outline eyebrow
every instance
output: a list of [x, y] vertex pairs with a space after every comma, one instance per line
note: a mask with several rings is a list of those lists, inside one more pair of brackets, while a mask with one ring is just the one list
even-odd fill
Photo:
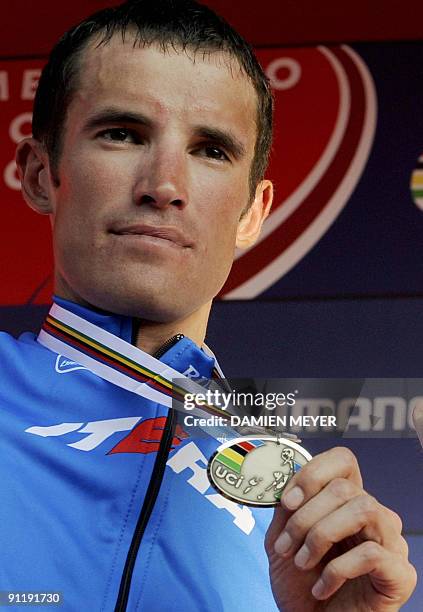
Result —
[[143, 125], [147, 127], [152, 127], [153, 123], [149, 118], [142, 114], [129, 111], [124, 111], [112, 107], [110, 108], [106, 108], [101, 110], [89, 117], [84, 125], [84, 132], [101, 126], [114, 124], [118, 123]]
[[194, 130], [197, 136], [212, 141], [217, 144], [219, 144], [229, 152], [237, 159], [244, 157], [246, 154], [246, 149], [242, 142], [229, 132], [218, 128], [214, 128], [207, 126], [196, 126]]

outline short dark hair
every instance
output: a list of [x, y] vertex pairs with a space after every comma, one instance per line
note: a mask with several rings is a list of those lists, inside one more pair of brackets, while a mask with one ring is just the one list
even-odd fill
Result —
[[254, 54], [250, 45], [223, 19], [206, 6], [198, 3], [194, 0], [129, 0], [118, 6], [98, 11], [64, 34], [52, 50], [47, 64], [42, 71], [35, 98], [32, 127], [34, 137], [44, 144], [51, 160], [53, 170], [57, 168], [61, 152], [63, 132], [68, 106], [78, 86], [78, 74], [82, 52], [94, 36], [100, 35], [99, 45], [108, 43], [114, 34], [120, 33], [124, 40], [127, 29], [135, 33], [135, 42], [145, 46], [157, 44], [166, 50], [169, 46], [203, 52], [224, 51], [237, 60], [241, 69], [250, 79], [256, 91], [258, 100], [257, 113], [257, 134], [254, 156], [250, 172], [250, 191], [253, 196], [257, 184], [263, 177], [267, 168], [272, 138], [273, 99], [269, 81]]

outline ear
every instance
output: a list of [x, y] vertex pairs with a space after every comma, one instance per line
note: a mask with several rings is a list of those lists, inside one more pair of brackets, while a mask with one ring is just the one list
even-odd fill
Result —
[[52, 182], [50, 178], [50, 172], [48, 156], [42, 144], [33, 138], [26, 138], [18, 144], [16, 152], [16, 162], [19, 176], [21, 183], [23, 196], [27, 204], [38, 213], [43, 214], [49, 214], [53, 212], [52, 202], [53, 198]]
[[273, 185], [271, 181], [267, 180], [262, 180], [257, 186], [254, 199], [247, 211], [243, 213], [238, 226], [236, 244], [237, 248], [246, 249], [253, 245], [256, 241], [260, 233], [263, 222], [269, 214], [273, 198]]

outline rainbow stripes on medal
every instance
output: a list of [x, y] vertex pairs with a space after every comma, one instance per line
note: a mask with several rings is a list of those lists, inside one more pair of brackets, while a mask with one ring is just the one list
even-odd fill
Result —
[[258, 440], [248, 440], [240, 442], [232, 446], [222, 450], [216, 457], [216, 461], [218, 461], [236, 473], [240, 473], [242, 464], [245, 458], [248, 453], [265, 444], [265, 442], [257, 439]]

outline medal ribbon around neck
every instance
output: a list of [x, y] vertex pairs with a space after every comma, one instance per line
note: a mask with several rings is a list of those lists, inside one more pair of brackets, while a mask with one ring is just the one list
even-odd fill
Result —
[[[82, 365], [105, 380], [129, 391], [170, 408], [174, 407], [187, 414], [183, 407], [172, 405], [173, 400], [183, 405], [186, 393], [204, 395], [204, 389], [201, 385], [128, 342], [58, 305], [53, 304], [45, 320], [37, 338], [38, 342], [53, 351]], [[230, 413], [216, 406], [202, 403], [201, 408], [197, 406], [188, 413], [201, 417], [210, 415], [222, 417], [229, 422]], [[177, 379], [184, 384], [173, 384], [171, 379]]]

